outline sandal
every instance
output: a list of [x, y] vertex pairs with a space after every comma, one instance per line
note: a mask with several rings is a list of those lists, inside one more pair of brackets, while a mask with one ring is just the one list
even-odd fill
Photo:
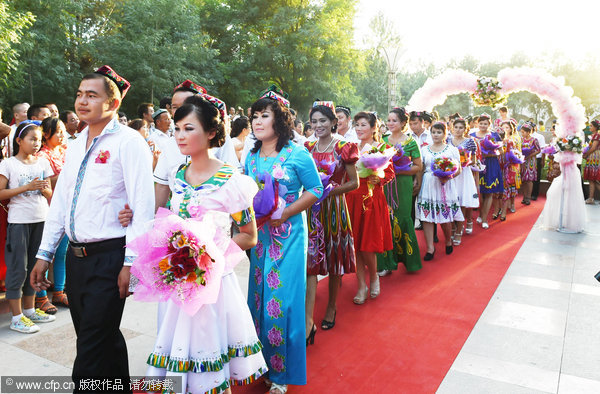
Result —
[[56, 305], [61, 305], [68, 308], [69, 306], [68, 299], [66, 293], [63, 291], [54, 291], [52, 299], [52, 303]]
[[35, 300], [35, 308], [41, 310], [47, 314], [53, 315], [57, 313], [57, 308], [51, 303], [50, 302], [47, 296], [43, 296], [45, 297], [36, 297]]
[[368, 287], [365, 286], [364, 288], [358, 290], [358, 291], [356, 295], [353, 299], [353, 302], [358, 305], [360, 305], [364, 304], [367, 298]]
[[472, 234], [473, 228], [473, 223], [471, 220], [469, 223], [468, 221], [465, 229], [465, 233], [468, 234]]
[[454, 246], [456, 246], [460, 245], [462, 240], [462, 236], [463, 232], [462, 231], [459, 233], [455, 233], [452, 242]]
[[287, 391], [287, 385], [278, 384], [273, 382], [269, 391], [269, 394], [285, 394]]
[[332, 321], [328, 321], [324, 319], [322, 320], [321, 325], [322, 330], [327, 330], [332, 329], [335, 325], [337, 311], [335, 311], [334, 314], [334, 316]]
[[593, 198], [589, 198], [585, 200], [585, 203], [589, 205], [595, 205], [595, 200]]

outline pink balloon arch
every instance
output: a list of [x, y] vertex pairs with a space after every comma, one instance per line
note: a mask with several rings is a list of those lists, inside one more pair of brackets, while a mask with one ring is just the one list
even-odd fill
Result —
[[[553, 112], [557, 119], [556, 136], [562, 139], [568, 136], [584, 139], [582, 131], [585, 126], [585, 110], [579, 98], [575, 96], [572, 88], [565, 85], [564, 77], [556, 77], [543, 70], [530, 68], [505, 68], [498, 73], [497, 80], [502, 85], [496, 92], [499, 96], [522, 91], [528, 91], [551, 103]], [[553, 181], [547, 193], [547, 199], [543, 214], [545, 225], [562, 232], [575, 233], [585, 230], [586, 214], [583, 192], [580, 181], [580, 173], [577, 167], [581, 162], [582, 154], [570, 151], [561, 151], [554, 156], [561, 166], [561, 175]], [[449, 69], [437, 77], [428, 79], [424, 85], [413, 94], [407, 106], [409, 110], [430, 111], [437, 105], [443, 104], [449, 95], [464, 93], [475, 94], [480, 82], [489, 83], [491, 78], [479, 78], [475, 75], [464, 70]]]
[[[566, 85], [563, 77], [556, 77], [541, 69], [525, 68], [505, 68], [498, 73], [497, 79], [502, 85], [499, 94], [508, 94], [520, 91], [528, 91], [551, 103], [553, 112], [557, 119], [557, 136], [562, 137], [568, 135], [574, 135], [581, 132], [585, 126], [585, 110], [579, 98], [575, 96], [572, 88]], [[478, 76], [464, 70], [450, 69], [434, 78], [429, 78], [424, 85], [413, 94], [408, 104], [408, 109], [431, 111], [437, 105], [443, 104], [448, 96], [461, 93], [474, 93], [478, 83]]]

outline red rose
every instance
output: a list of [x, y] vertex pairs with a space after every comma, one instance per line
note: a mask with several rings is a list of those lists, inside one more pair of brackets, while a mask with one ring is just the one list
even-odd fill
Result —
[[201, 269], [208, 270], [208, 268], [210, 268], [212, 264], [212, 260], [210, 256], [205, 252], [206, 253], [202, 254], [199, 260], [198, 264]]

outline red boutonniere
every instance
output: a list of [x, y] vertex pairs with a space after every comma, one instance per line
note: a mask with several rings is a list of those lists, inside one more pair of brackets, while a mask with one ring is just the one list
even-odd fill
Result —
[[99, 163], [103, 164], [107, 162], [107, 161], [110, 157], [110, 152], [108, 151], [103, 151], [101, 149], [98, 155], [95, 160], [95, 163]]

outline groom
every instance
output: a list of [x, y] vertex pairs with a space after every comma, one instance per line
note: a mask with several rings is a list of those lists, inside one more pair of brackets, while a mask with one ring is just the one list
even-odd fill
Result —
[[[130, 84], [108, 66], [103, 66], [94, 73], [84, 76], [77, 91], [75, 109], [78, 117], [88, 125], [67, 149], [64, 167], [58, 179], [45, 225], [36, 265], [31, 274], [31, 284], [36, 290], [47, 289], [51, 283], [44, 277], [63, 234], [70, 239], [66, 260], [67, 290], [72, 318], [77, 337], [77, 353], [72, 374], [76, 387], [75, 392], [91, 392], [90, 387], [84, 387], [90, 379], [122, 378], [123, 392], [130, 392], [127, 348], [119, 328], [129, 284], [130, 268], [135, 256], [125, 245], [144, 232], [144, 224], [154, 218], [154, 198], [150, 150], [142, 137], [136, 132], [118, 122], [117, 112]], [[117, 220], [119, 209], [127, 203], [135, 213], [131, 226], [123, 228]], [[97, 387], [98, 392], [114, 391], [114, 387]]]

